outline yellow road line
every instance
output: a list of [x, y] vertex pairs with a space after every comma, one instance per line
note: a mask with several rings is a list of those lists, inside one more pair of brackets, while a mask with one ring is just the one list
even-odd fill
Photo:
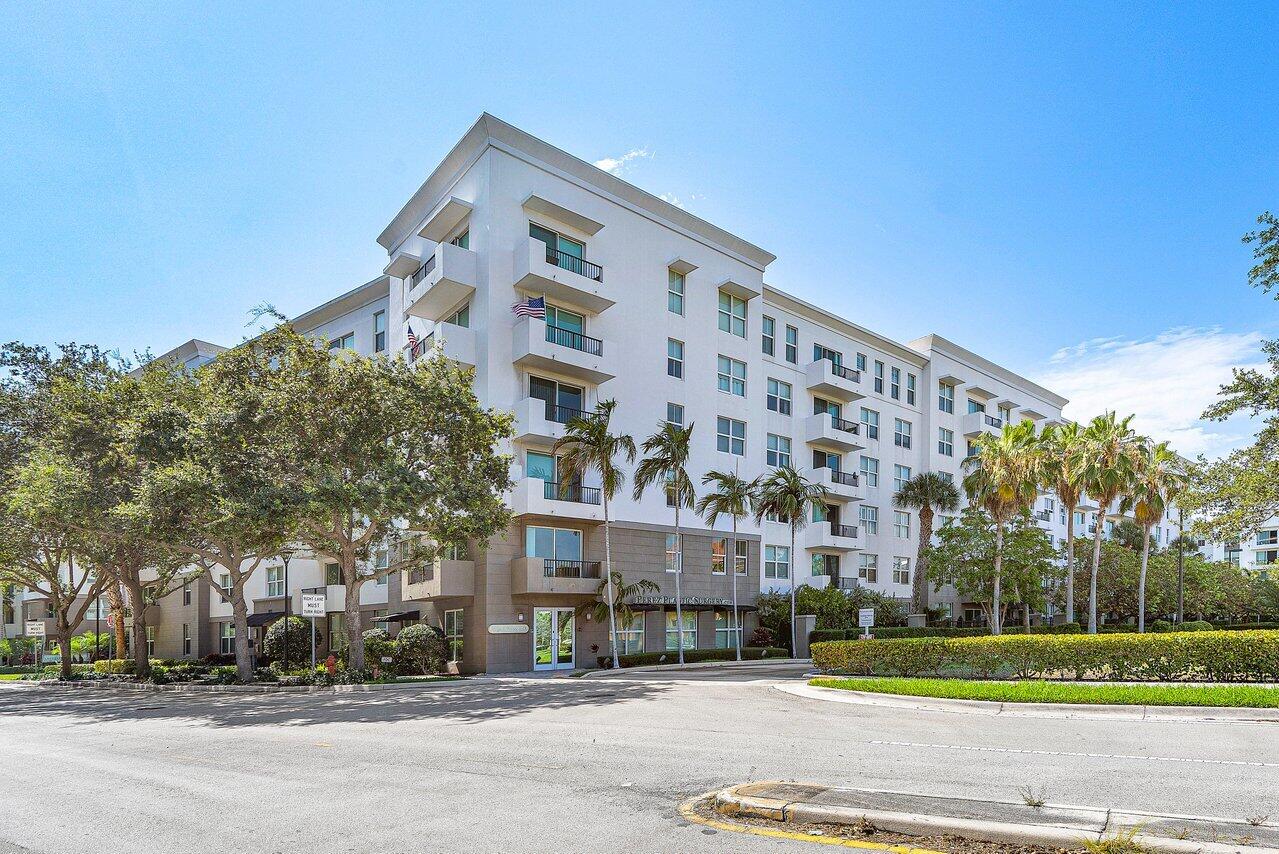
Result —
[[724, 831], [743, 833], [772, 838], [793, 840], [825, 845], [876, 851], [893, 852], [893, 854], [945, 854], [942, 852], [902, 845], [894, 845], [823, 836], [764, 827], [757, 827], [740, 823], [707, 818], [696, 813], [695, 806], [700, 802], [714, 795], [714, 791], [688, 800], [680, 805], [679, 810], [682, 817], [691, 822]]

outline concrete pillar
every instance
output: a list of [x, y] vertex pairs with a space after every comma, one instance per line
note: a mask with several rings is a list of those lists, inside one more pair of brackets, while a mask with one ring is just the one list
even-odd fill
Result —
[[809, 635], [816, 629], [816, 615], [796, 615], [796, 648], [794, 652], [794, 657], [804, 659], [810, 658], [809, 643]]

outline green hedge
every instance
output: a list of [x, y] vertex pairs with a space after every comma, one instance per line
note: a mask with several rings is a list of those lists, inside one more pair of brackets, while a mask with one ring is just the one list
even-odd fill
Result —
[[[621, 668], [678, 663], [678, 654], [675, 650], [660, 652], [623, 655], [618, 658]], [[684, 654], [685, 663], [735, 660], [736, 654], [734, 648], [722, 649], [685, 649]], [[784, 649], [777, 647], [742, 647], [742, 660], [758, 660], [768, 658], [787, 658], [789, 653]], [[611, 658], [601, 655], [597, 660], [600, 667], [611, 668]]]
[[[879, 627], [870, 629], [875, 639], [896, 639], [938, 637], [983, 637], [990, 636], [989, 628], [917, 627]], [[810, 644], [819, 642], [858, 639], [862, 633], [861, 629], [836, 630], [828, 629], [821, 629], [810, 632]], [[1079, 624], [1069, 623], [1055, 626], [1032, 626], [1030, 634], [1077, 634], [1083, 632]], [[1025, 634], [1025, 630], [1020, 626], [1009, 626], [1004, 628], [1004, 634]]]
[[990, 636], [979, 638], [930, 638], [894, 640], [821, 642], [812, 647], [814, 665], [823, 671], [867, 675], [909, 676], [939, 674], [964, 677], [1069, 678], [1077, 679], [1144, 680], [1269, 681], [1279, 679], [1279, 631], [1196, 631], [1153, 634]]

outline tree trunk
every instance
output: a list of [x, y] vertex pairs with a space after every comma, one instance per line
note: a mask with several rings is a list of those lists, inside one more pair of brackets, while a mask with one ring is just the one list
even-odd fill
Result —
[[1143, 533], [1143, 545], [1138, 590], [1138, 633], [1145, 633], [1145, 611], [1147, 571], [1150, 546], [1150, 526], [1144, 526]]
[[607, 495], [603, 496], [603, 504], [605, 544], [606, 593], [609, 619], [610, 642], [612, 653], [612, 666], [614, 670], [620, 669], [617, 631], [615, 609], [615, 596], [612, 582], [611, 559], [611, 528]]
[[679, 500], [677, 496], [675, 509], [676, 557], [675, 586], [676, 590], [677, 634], [678, 662], [684, 665], [684, 650], [681, 594], [682, 558], [682, 541], [680, 525]]
[[1030, 635], [1031, 623], [1030, 589], [1024, 590], [1023, 613], [1023, 626], [1026, 635]]
[[796, 596], [794, 575], [797, 570], [795, 550], [796, 531], [795, 525], [792, 521], [791, 528], [790, 551], [789, 558], [790, 604], [790, 652], [793, 659], [796, 655], [797, 648], [796, 641]]
[[347, 575], [344, 567], [344, 575], [347, 579], [344, 608], [348, 640], [347, 671], [363, 671], [366, 667], [361, 615], [359, 604], [360, 590], [362, 583], [350, 583], [354, 574]]
[[736, 572], [736, 566], [735, 562], [738, 527], [736, 515], [733, 519], [733, 548], [732, 587], [733, 621], [736, 656], [737, 661], [742, 661], [742, 630], [738, 606]]
[[930, 545], [932, 533], [933, 513], [930, 507], [926, 506], [919, 510], [919, 539], [914, 581], [912, 592], [912, 611], [916, 614], [926, 613], [928, 606], [928, 598], [926, 574], [928, 564], [927, 551]]
[[58, 643], [60, 654], [60, 678], [64, 681], [70, 680], [72, 675], [71, 662], [71, 630], [65, 619], [58, 619]]
[[135, 676], [142, 679], [149, 677], [150, 673], [149, 659], [146, 640], [146, 608], [144, 598], [144, 592], [141, 584], [127, 579], [124, 583], [131, 607], [133, 611], [133, 627], [132, 631], [134, 667]]
[[114, 653], [113, 658], [122, 659], [126, 645], [125, 635], [123, 602], [120, 592], [118, 581], [112, 580], [107, 584], [106, 591], [109, 615], [113, 616], [112, 630], [114, 635]]
[[1071, 623], [1075, 622], [1074, 592], [1074, 575], [1073, 570], [1074, 554], [1073, 550], [1074, 536], [1075, 507], [1068, 507], [1067, 537], [1066, 574], [1066, 612], [1067, 622]]
[[[1097, 590], [1102, 534], [1104, 526], [1104, 518], [1099, 515], [1094, 535], [1093, 558], [1090, 575], [1088, 634], [1096, 634], [1098, 625], [1097, 616]], [[1104, 505], [1099, 501], [1099, 505], [1108, 507], [1108, 504]]]
[[1001, 605], [1002, 593], [1001, 586], [1003, 538], [1003, 524], [996, 524], [995, 538], [994, 575], [992, 601], [991, 635], [1000, 635], [1002, 631], [1002, 618]]
[[252, 682], [254, 675], [249, 645], [250, 637], [248, 622], [248, 607], [243, 594], [243, 588], [239, 586], [233, 586], [231, 593], [234, 629], [234, 649], [237, 672], [237, 681], [245, 684]]

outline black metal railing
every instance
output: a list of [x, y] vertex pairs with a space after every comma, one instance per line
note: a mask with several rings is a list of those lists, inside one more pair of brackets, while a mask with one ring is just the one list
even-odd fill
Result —
[[546, 327], [546, 341], [561, 346], [577, 350], [595, 356], [602, 356], [603, 344], [601, 340], [564, 328], [548, 323]]
[[577, 578], [596, 579], [601, 577], [600, 562], [594, 561], [544, 559], [543, 568], [543, 577], [554, 578]]
[[831, 420], [833, 428], [837, 430], [855, 435], [860, 434], [860, 423], [832, 415]]
[[833, 483], [854, 487], [858, 486], [859, 482], [858, 475], [855, 473], [845, 472], [832, 469], [828, 469], [830, 473], [829, 476]]
[[831, 372], [833, 375], [855, 383], [860, 383], [860, 372], [846, 367], [841, 364], [837, 364], [834, 360], [827, 358], [826, 360], [830, 367]]
[[984, 423], [988, 426], [998, 429], [1002, 428], [1003, 421], [1000, 417], [991, 416], [987, 414], [983, 414]]
[[602, 266], [546, 246], [546, 258], [547, 262], [569, 271], [598, 282], [602, 282]]
[[584, 487], [578, 484], [570, 484], [548, 481], [544, 483], [544, 497], [549, 500], [567, 501], [567, 502], [597, 505], [601, 504], [601, 491], [597, 488]]
[[597, 417], [597, 413], [588, 412], [584, 410], [547, 403], [545, 416], [547, 420], [561, 424], [567, 424], [576, 417], [587, 420]]
[[424, 278], [432, 272], [436, 264], [436, 255], [433, 254], [426, 259], [418, 270], [411, 275], [410, 280], [410, 287], [414, 286], [421, 282]]
[[830, 523], [831, 535], [838, 537], [856, 538], [858, 533], [857, 526], [844, 525], [835, 523]]

